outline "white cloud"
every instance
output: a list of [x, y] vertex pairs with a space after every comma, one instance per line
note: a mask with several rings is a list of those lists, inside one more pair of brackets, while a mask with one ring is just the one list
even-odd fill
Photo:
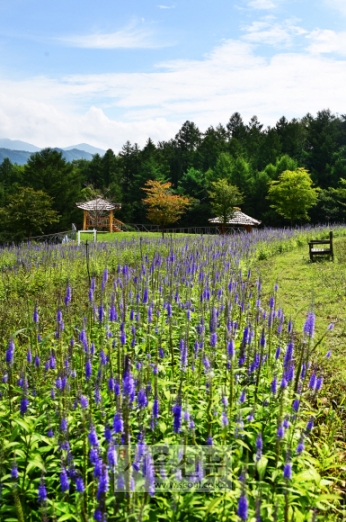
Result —
[[276, 6], [274, 2], [270, 0], [252, 0], [248, 3], [248, 7], [255, 9], [262, 10], [267, 10], [275, 8]]
[[247, 42], [228, 40], [200, 60], [188, 60], [170, 61], [159, 64], [156, 71], [151, 73], [116, 73], [96, 75], [77, 75], [54, 79], [41, 78], [29, 78], [24, 81], [13, 81], [0, 76], [0, 136], [32, 142], [40, 146], [68, 146], [72, 143], [87, 142], [103, 148], [112, 147], [117, 152], [127, 139], [143, 145], [149, 136], [156, 140], [164, 140], [172, 138], [186, 119], [192, 120], [204, 130], [211, 124], [226, 123], [233, 112], [239, 111], [246, 121], [255, 113], [265, 125], [273, 125], [283, 115], [289, 118], [302, 116], [328, 107], [335, 112], [344, 113], [344, 86], [346, 82], [346, 60], [323, 56], [303, 51], [294, 53], [282, 52], [269, 59], [256, 54], [256, 48]]
[[307, 37], [311, 42], [307, 49], [310, 52], [314, 54], [325, 53], [335, 53], [346, 57], [346, 32], [335, 32], [331, 30], [322, 30], [318, 29], [311, 32]]
[[121, 30], [110, 33], [96, 33], [85, 35], [66, 36], [54, 39], [68, 46], [74, 47], [98, 49], [133, 48], [149, 48], [160, 47], [161, 45], [154, 41], [153, 36], [147, 29], [139, 28], [134, 24], [132, 24]]
[[176, 7], [175, 5], [158, 5], [157, 7], [160, 9], [172, 9]]
[[307, 31], [297, 25], [291, 20], [286, 20], [280, 23], [275, 21], [275, 19], [271, 17], [267, 17], [261, 20], [253, 22], [250, 26], [245, 26], [243, 30], [246, 33], [243, 38], [245, 40], [252, 43], [274, 45], [288, 46], [292, 44], [295, 37], [306, 34]]
[[337, 10], [340, 12], [344, 15], [346, 15], [346, 4], [345, 0], [325, 0], [328, 6]]

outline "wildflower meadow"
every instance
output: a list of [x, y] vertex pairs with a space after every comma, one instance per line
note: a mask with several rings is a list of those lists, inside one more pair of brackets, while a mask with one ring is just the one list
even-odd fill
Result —
[[[300, 328], [280, 305], [280, 280], [264, 295], [261, 274], [254, 261], [265, 260], [270, 271], [270, 257], [306, 243], [309, 230], [266, 230], [258, 233], [227, 236], [126, 237], [113, 243], [49, 245], [28, 244], [3, 248], [0, 254], [2, 268], [0, 290], [2, 352], [0, 358], [0, 520], [5, 521], [204, 521], [293, 521], [338, 520], [338, 493], [333, 475], [319, 473], [313, 446], [318, 422], [318, 399], [325, 385], [322, 365], [315, 363], [317, 356], [328, 362], [330, 355], [328, 339], [333, 323], [316, 336], [314, 310], [306, 304]], [[326, 233], [327, 228], [313, 229], [314, 238]], [[344, 234], [342, 227], [335, 234]]]

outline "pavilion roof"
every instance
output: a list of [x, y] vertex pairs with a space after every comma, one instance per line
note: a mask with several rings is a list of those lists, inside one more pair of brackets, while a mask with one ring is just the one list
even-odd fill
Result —
[[85, 202], [76, 203], [76, 206], [81, 209], [89, 211], [110, 211], [116, 209], [120, 209], [122, 204], [118, 203], [113, 203], [109, 201], [104, 199], [100, 196], [99, 195], [96, 199], [87, 201]]
[[[244, 225], [257, 226], [261, 224], [261, 221], [255, 219], [245, 214], [239, 209], [235, 209], [233, 217], [228, 220], [227, 224], [231, 225], [235, 225], [244, 226]], [[218, 217], [210, 219], [209, 218], [209, 222], [215, 224], [221, 224], [222, 222], [222, 218]]]

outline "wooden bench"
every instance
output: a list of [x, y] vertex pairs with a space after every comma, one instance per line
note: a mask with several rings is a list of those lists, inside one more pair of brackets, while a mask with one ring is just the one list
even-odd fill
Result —
[[[310, 260], [313, 261], [315, 257], [323, 256], [327, 256], [333, 260], [334, 260], [333, 243], [333, 233], [331, 230], [329, 234], [329, 239], [323, 240], [313, 240], [309, 242], [309, 252]], [[325, 247], [320, 248], [320, 245], [325, 245]]]

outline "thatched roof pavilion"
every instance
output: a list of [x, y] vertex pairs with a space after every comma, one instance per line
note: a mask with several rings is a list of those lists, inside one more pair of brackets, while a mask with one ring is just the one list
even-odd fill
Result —
[[[261, 221], [255, 219], [243, 213], [240, 208], [234, 206], [234, 213], [232, 217], [227, 222], [226, 226], [239, 227], [243, 227], [247, 232], [251, 232], [253, 227], [261, 224]], [[219, 216], [215, 218], [209, 219], [210, 223], [219, 225], [220, 231], [223, 232], [223, 220]]]
[[87, 230], [90, 228], [105, 228], [111, 232], [116, 228], [114, 222], [113, 211], [121, 209], [121, 203], [113, 203], [99, 196], [95, 199], [84, 202], [76, 203], [77, 207], [83, 210], [84, 214], [83, 225], [83, 230]]

